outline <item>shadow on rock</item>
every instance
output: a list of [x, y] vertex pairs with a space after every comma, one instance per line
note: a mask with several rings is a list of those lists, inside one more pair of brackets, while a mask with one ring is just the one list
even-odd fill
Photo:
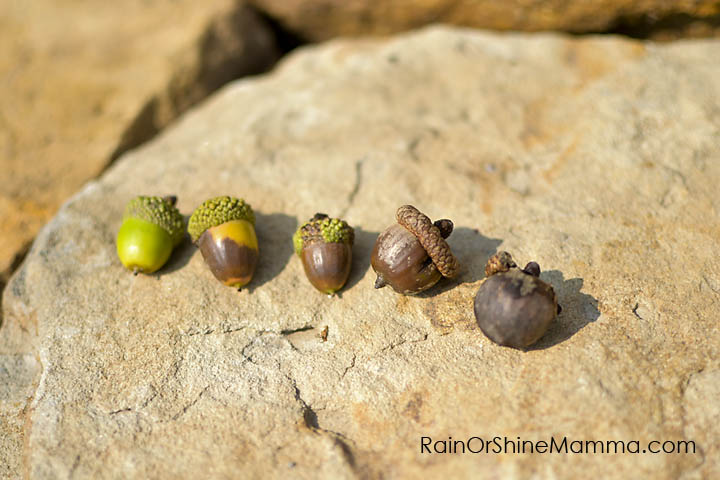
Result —
[[[343, 292], [357, 285], [364, 276], [370, 267], [370, 259], [376, 240], [379, 235], [379, 232], [363, 230], [362, 228], [354, 227], [355, 237], [353, 248], [352, 269], [345, 287], [338, 293], [339, 295]], [[372, 288], [372, 283], [369, 287]]]
[[189, 262], [191, 257], [198, 249], [192, 243], [189, 235], [186, 234], [180, 244], [175, 247], [166, 265], [161, 268], [158, 273], [162, 275], [171, 273], [181, 269]]
[[485, 266], [489, 257], [495, 253], [502, 240], [483, 236], [478, 229], [465, 227], [456, 227], [447, 241], [460, 264], [460, 273], [455, 279], [442, 278], [437, 285], [430, 289], [417, 295], [422, 298], [429, 298], [443, 293], [461, 284], [477, 282], [485, 277]]
[[256, 234], [258, 238], [259, 250], [259, 261], [253, 279], [247, 287], [251, 293], [257, 288], [279, 275], [288, 263], [293, 254], [292, 237], [297, 227], [297, 219], [282, 213], [264, 214], [256, 212]]
[[597, 299], [587, 294], [581, 293], [583, 278], [575, 278], [564, 280], [563, 274], [556, 270], [541, 272], [541, 279], [552, 285], [557, 295], [562, 311], [548, 331], [538, 342], [529, 348], [529, 350], [542, 350], [558, 344], [568, 339], [589, 323], [596, 321], [600, 315]]

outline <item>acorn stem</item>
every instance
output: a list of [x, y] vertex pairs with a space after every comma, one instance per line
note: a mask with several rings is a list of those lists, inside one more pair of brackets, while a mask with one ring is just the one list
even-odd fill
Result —
[[539, 264], [536, 262], [532, 261], [527, 264], [523, 270], [526, 273], [531, 275], [535, 277], [539, 277], [540, 275], [541, 270]]
[[381, 288], [387, 285], [387, 284], [382, 277], [378, 276], [374, 284], [374, 288], [377, 289]]
[[440, 230], [441, 237], [445, 239], [449, 237], [453, 230], [454, 226], [452, 221], [448, 219], [441, 219], [436, 221], [432, 223]]
[[509, 253], [505, 251], [501, 251], [491, 256], [488, 260], [485, 269], [486, 277], [489, 277], [497, 273], [506, 272], [512, 268], [516, 268], [517, 266]]
[[162, 197], [164, 201], [168, 203], [172, 206], [176, 206], [175, 205], [177, 201], [177, 196], [175, 195], [170, 195]]

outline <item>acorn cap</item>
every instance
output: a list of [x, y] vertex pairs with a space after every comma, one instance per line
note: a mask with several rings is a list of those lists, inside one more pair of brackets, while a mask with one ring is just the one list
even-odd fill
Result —
[[123, 219], [133, 218], [143, 220], [156, 225], [166, 231], [171, 238], [174, 246], [180, 243], [184, 235], [184, 227], [183, 218], [179, 211], [174, 205], [175, 201], [175, 197], [139, 196], [129, 201], [125, 209]]
[[254, 227], [255, 221], [255, 217], [251, 206], [242, 199], [226, 196], [222, 196], [207, 200], [196, 209], [191, 216], [189, 221], [188, 228], [192, 241], [196, 242], [199, 237], [208, 229], [235, 220], [244, 220], [250, 222]]
[[293, 243], [296, 254], [300, 255], [305, 247], [317, 242], [328, 243], [343, 243], [352, 246], [354, 239], [354, 229], [348, 225], [345, 221], [337, 218], [331, 218], [327, 215], [322, 213], [316, 213], [314, 217], [309, 220], [299, 227], [293, 236]]
[[[410, 205], [404, 205], [399, 208], [396, 213], [396, 221], [413, 234], [418, 240], [439, 271], [443, 276], [452, 278], [458, 273], [459, 267], [457, 260], [452, 253], [449, 246], [443, 237], [443, 232], [438, 225], [433, 224], [429, 218], [414, 207]], [[449, 228], [452, 232], [452, 226], [451, 222], [445, 221], [451, 223], [448, 225], [443, 224], [439, 225], [445, 229]]]
[[507, 251], [500, 251], [489, 258], [486, 265], [485, 270], [486, 277], [489, 277], [497, 273], [507, 272], [512, 268], [516, 268], [517, 266], [512, 257]]

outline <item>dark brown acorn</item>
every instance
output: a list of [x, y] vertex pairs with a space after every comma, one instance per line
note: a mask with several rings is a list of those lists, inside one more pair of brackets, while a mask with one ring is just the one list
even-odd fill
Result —
[[398, 223], [389, 227], [378, 236], [371, 257], [371, 264], [377, 275], [375, 289], [389, 284], [396, 292], [403, 294], [417, 294], [435, 285], [443, 276], [452, 278], [457, 274], [459, 265], [445, 240], [452, 232], [453, 224], [450, 220], [444, 219], [433, 222], [411, 205], [403, 205], [396, 211], [396, 219]]
[[258, 243], [254, 228], [255, 218], [251, 207], [241, 199], [224, 196], [207, 200], [194, 211], [188, 223], [188, 230], [192, 240], [199, 248], [207, 265], [218, 280], [231, 287], [240, 288], [249, 283], [254, 273], [259, 257]]
[[315, 216], [300, 226], [293, 236], [294, 250], [301, 259], [307, 278], [315, 288], [330, 295], [334, 294], [344, 286], [349, 276], [352, 260], [352, 247], [354, 240], [354, 230], [345, 221], [335, 218], [329, 218], [326, 214], [316, 213]]
[[546, 332], [560, 311], [555, 292], [550, 285], [539, 279], [540, 267], [536, 262], [529, 262], [523, 270], [519, 269], [508, 252], [499, 252], [488, 260], [486, 268], [486, 278], [475, 296], [474, 311], [477, 323], [486, 336], [499, 345], [521, 349], [525, 349], [540, 339]]

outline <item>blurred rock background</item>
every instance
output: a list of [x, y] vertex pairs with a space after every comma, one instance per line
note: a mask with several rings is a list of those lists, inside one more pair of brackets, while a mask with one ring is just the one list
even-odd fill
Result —
[[249, 0], [256, 6], [278, 20], [285, 28], [313, 42], [345, 35], [389, 34], [433, 23], [443, 23], [485, 29], [525, 31], [561, 31], [575, 33], [601, 33], [612, 32], [664, 40], [682, 37], [717, 35], [720, 19], [720, 2], [713, 0], [587, 0], [581, 1], [563, 0], [289, 0]]

